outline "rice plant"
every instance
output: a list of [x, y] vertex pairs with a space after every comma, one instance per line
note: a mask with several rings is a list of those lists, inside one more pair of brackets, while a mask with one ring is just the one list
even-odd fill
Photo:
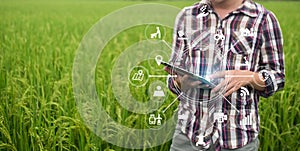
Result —
[[[0, 36], [0, 150], [103, 150], [107, 151], [116, 150], [132, 150], [122, 148], [106, 142], [96, 135], [85, 123], [83, 118], [89, 119], [92, 114], [80, 115], [74, 98], [72, 83], [72, 70], [75, 54], [81, 40], [90, 27], [102, 17], [113, 11], [126, 6], [143, 2], [113, 1], [71, 1], [67, 0], [59, 1], [4, 1], [0, 2]], [[260, 103], [261, 126], [260, 141], [260, 150], [299, 150], [300, 146], [300, 83], [299, 79], [300, 71], [300, 54], [299, 43], [300, 31], [298, 31], [300, 17], [298, 9], [300, 2], [263, 2], [264, 5], [275, 13], [280, 21], [284, 36], [285, 44], [286, 85], [284, 90], [267, 99], [262, 99]], [[138, 26], [121, 33], [110, 41], [104, 50], [105, 57], [98, 62], [96, 70], [96, 78], [97, 90], [100, 101], [108, 114], [117, 122], [128, 127], [140, 129], [147, 128], [143, 123], [145, 119], [140, 115], [128, 111], [120, 106], [113, 94], [111, 86], [111, 74], [114, 63], [123, 50], [134, 43], [144, 39], [140, 32], [146, 27]], [[165, 1], [155, 1], [155, 2], [173, 5], [180, 8], [193, 4], [193, 1], [177, 1], [173, 2]], [[170, 141], [162, 145], [144, 150], [159, 151], [169, 150]], [[138, 97], [143, 97], [140, 91], [147, 92], [147, 90], [138, 90], [130, 89]], [[166, 115], [170, 117], [176, 109], [176, 103], [168, 111]], [[107, 134], [113, 133], [114, 125], [107, 124]], [[87, 110], [95, 104], [87, 104], [80, 106]], [[172, 101], [175, 96], [171, 94], [166, 102]], [[166, 39], [171, 43], [171, 34]], [[169, 104], [165, 103], [161, 108], [165, 108]], [[167, 29], [170, 33], [173, 29]], [[115, 50], [114, 53], [107, 50]]]

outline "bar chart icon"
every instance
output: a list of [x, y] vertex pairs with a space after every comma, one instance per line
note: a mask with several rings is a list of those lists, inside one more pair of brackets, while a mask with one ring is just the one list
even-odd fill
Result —
[[248, 114], [250, 115], [245, 115], [240, 122], [240, 125], [247, 126], [248, 125], [252, 125], [253, 123], [253, 113]]

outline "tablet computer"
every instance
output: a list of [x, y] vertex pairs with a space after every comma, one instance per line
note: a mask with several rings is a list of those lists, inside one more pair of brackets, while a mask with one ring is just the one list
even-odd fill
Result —
[[182, 76], [187, 75], [189, 75], [192, 79], [201, 81], [204, 84], [208, 84], [211, 88], [212, 86], [212, 88], [216, 86], [216, 85], [211, 82], [209, 81], [211, 80], [206, 79], [203, 77], [190, 72], [186, 70], [175, 66], [163, 61], [161, 61], [161, 64], [167, 67], [168, 68], [169, 68], [173, 71], [178, 75]]

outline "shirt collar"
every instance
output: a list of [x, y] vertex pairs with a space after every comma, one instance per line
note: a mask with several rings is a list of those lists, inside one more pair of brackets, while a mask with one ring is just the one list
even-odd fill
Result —
[[244, 14], [249, 16], [252, 17], [257, 17], [258, 15], [257, 7], [253, 1], [251, 0], [244, 0], [243, 4], [235, 11], [232, 13], [244, 13]]
[[[243, 4], [237, 9], [234, 11], [232, 12], [235, 14], [242, 13], [251, 17], [257, 17], [258, 15], [257, 7], [256, 7], [255, 3], [251, 0], [244, 0]], [[208, 9], [207, 7], [208, 12], [212, 12], [213, 11], [210, 0], [201, 0], [201, 2], [199, 4], [200, 6], [205, 4], [208, 5]]]

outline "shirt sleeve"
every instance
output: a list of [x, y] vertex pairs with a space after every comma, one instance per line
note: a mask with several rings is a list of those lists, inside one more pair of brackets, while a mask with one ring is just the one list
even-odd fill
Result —
[[266, 86], [264, 91], [259, 91], [258, 94], [263, 97], [267, 97], [272, 96], [275, 92], [280, 90], [283, 89], [285, 81], [284, 61], [283, 44], [283, 38], [280, 26], [278, 21], [275, 16], [272, 12], [269, 12], [266, 16], [266, 17], [263, 24], [262, 25], [262, 32], [260, 58], [259, 62], [260, 68], [259, 70], [266, 70], [268, 73], [266, 77], [263, 78], [266, 79], [265, 84]]
[[[173, 35], [172, 52], [169, 62], [171, 64], [178, 67], [184, 68], [184, 63], [183, 63], [186, 59], [185, 60], [184, 50], [185, 50], [187, 46], [185, 38], [188, 36], [186, 35], [185, 34], [185, 9], [183, 9], [177, 16], [175, 22]], [[170, 90], [174, 93], [178, 95], [182, 92], [180, 90], [178, 87], [175, 83], [175, 78], [171, 77], [170, 76], [167, 80], [167, 84]], [[165, 69], [171, 74], [175, 74], [176, 73], [172, 73], [172, 69]]]

